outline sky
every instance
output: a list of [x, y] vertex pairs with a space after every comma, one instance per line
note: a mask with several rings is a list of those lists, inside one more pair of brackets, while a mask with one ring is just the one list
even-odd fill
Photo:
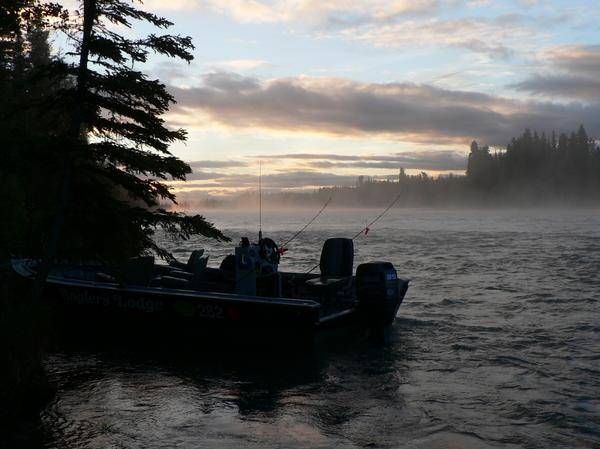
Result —
[[464, 172], [471, 140], [500, 149], [527, 127], [541, 131], [572, 131], [582, 123], [591, 135], [600, 137], [600, 2], [596, 0], [547, 1], [525, 0], [369, 0], [145, 0], [144, 7], [175, 22], [170, 32], [193, 37], [195, 59], [191, 64], [154, 57], [144, 70], [165, 83], [178, 101], [166, 117], [168, 125], [187, 129], [188, 141], [170, 149], [194, 168], [186, 183], [174, 185], [179, 192], [219, 195], [255, 188], [260, 160], [265, 189], [313, 189], [321, 186], [353, 184], [358, 175], [385, 177], [396, 174], [401, 166], [410, 174], [424, 171], [432, 175]]

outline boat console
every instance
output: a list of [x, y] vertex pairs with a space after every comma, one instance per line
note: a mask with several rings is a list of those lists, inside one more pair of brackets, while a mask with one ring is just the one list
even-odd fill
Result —
[[272, 293], [263, 296], [281, 296], [281, 278], [278, 272], [278, 266], [280, 259], [279, 249], [276, 243], [270, 238], [261, 238], [258, 243], [250, 244], [248, 237], [243, 237], [238, 245], [235, 249], [235, 293], [249, 295], [257, 295], [257, 290], [261, 290], [265, 293]]

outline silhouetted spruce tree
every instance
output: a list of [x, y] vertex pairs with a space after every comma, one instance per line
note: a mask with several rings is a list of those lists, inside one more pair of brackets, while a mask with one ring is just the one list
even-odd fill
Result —
[[484, 146], [480, 148], [477, 142], [473, 141], [470, 148], [470, 153], [468, 157], [467, 172], [467, 176], [471, 185], [479, 190], [486, 191], [490, 189], [494, 180], [493, 171], [493, 158], [489, 151], [489, 146]]
[[70, 55], [70, 62], [55, 62], [54, 72], [73, 80], [72, 84], [59, 90], [54, 101], [70, 112], [69, 128], [63, 137], [63, 149], [60, 160], [61, 184], [52, 232], [47, 236], [46, 258], [63, 257], [88, 259], [93, 257], [113, 262], [151, 251], [170, 259], [170, 254], [153, 240], [155, 229], [162, 228], [170, 237], [185, 238], [197, 234], [221, 240], [228, 240], [222, 233], [200, 215], [190, 216], [166, 210], [161, 203], [175, 202], [175, 196], [166, 182], [170, 179], [183, 180], [191, 170], [189, 166], [171, 154], [168, 148], [171, 143], [185, 140], [185, 130], [168, 128], [161, 117], [174, 100], [161, 82], [148, 78], [139, 68], [152, 53], [190, 61], [193, 57], [190, 51], [193, 47], [189, 37], [153, 34], [138, 38], [127, 37], [118, 33], [119, 28], [132, 29], [134, 21], [146, 22], [160, 29], [167, 29], [173, 24], [167, 20], [137, 8], [128, 2], [117, 0], [83, 0], [78, 14], [63, 22], [62, 28], [75, 42], [75, 49]]

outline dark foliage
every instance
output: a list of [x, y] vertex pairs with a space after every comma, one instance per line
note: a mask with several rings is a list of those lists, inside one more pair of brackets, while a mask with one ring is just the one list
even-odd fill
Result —
[[[148, 78], [139, 68], [151, 53], [191, 60], [192, 43], [189, 37], [155, 34], [138, 38], [127, 38], [115, 32], [114, 24], [132, 28], [135, 21], [145, 21], [160, 29], [170, 28], [171, 22], [136, 8], [128, 2], [116, 0], [84, 0], [78, 14], [68, 14], [57, 5], [26, 1], [11, 1], [1, 8], [0, 94], [5, 98], [0, 110], [3, 118], [0, 133], [3, 163], [0, 169], [4, 186], [1, 199], [4, 205], [1, 220], [6, 224], [0, 234], [2, 252], [38, 257], [48, 256], [48, 244], [62, 236], [51, 256], [74, 259], [98, 259], [113, 262], [152, 251], [167, 259], [171, 256], [152, 239], [156, 229], [160, 228], [173, 237], [185, 239], [195, 233], [226, 241], [225, 236], [199, 215], [192, 217], [166, 210], [161, 204], [177, 201], [166, 180], [184, 180], [191, 168], [168, 151], [169, 145], [185, 139], [185, 130], [168, 128], [161, 117], [174, 100], [160, 81]], [[73, 51], [60, 59], [51, 57], [47, 43], [48, 29], [61, 30], [74, 42]]]
[[0, 258], [7, 257], [9, 253], [17, 251], [25, 254], [44, 233], [44, 215], [49, 216], [48, 205], [45, 200], [51, 195], [54, 177], [52, 167], [56, 137], [66, 129], [66, 114], [52, 104], [51, 95], [54, 90], [63, 80], [58, 80], [45, 74], [45, 69], [51, 61], [48, 41], [49, 19], [60, 20], [61, 9], [55, 5], [44, 5], [31, 1], [8, 1], [0, 10], [0, 107], [0, 177], [2, 184], [0, 191], [0, 222]]
[[[34, 197], [41, 197], [39, 174], [44, 162], [28, 163], [45, 154], [41, 149], [51, 136], [43, 130], [60, 129], [61, 116], [52, 109], [43, 115], [40, 109], [34, 112], [35, 105], [42, 102], [50, 88], [50, 79], [42, 80], [40, 68], [50, 61], [46, 27], [50, 18], [59, 18], [60, 10], [56, 5], [25, 1], [5, 0], [0, 5], [0, 230], [0, 357], [2, 368], [0, 375], [0, 419], [10, 428], [14, 419], [25, 413], [35, 411], [51, 391], [45, 377], [41, 362], [41, 327], [40, 310], [31, 300], [30, 287], [11, 273], [6, 259], [14, 249], [24, 249], [30, 245], [33, 222], [38, 221], [37, 232], [41, 231], [41, 209], [32, 207]], [[9, 429], [1, 428], [0, 433], [6, 434]]]
[[557, 140], [554, 131], [550, 137], [527, 130], [520, 136], [511, 140], [505, 151], [491, 154], [488, 147], [479, 148], [476, 142], [472, 144], [467, 171], [467, 178], [473, 189], [497, 196], [512, 196], [525, 195], [533, 199], [584, 200], [600, 199], [600, 149], [587, 134], [582, 125], [578, 131], [568, 134], [560, 134]]
[[[3, 419], [32, 407], [47, 389], [41, 362], [44, 320], [38, 299], [40, 290], [16, 278], [9, 268], [9, 258], [14, 255], [45, 259], [39, 277], [41, 286], [53, 259], [99, 259], [114, 263], [150, 251], [170, 257], [152, 238], [156, 229], [161, 228], [173, 238], [185, 238], [197, 233], [217, 240], [227, 238], [200, 215], [190, 217], [165, 210], [159, 204], [176, 201], [166, 181], [185, 178], [191, 168], [168, 152], [170, 143], [185, 139], [185, 131], [166, 127], [160, 116], [167, 111], [173, 99], [159, 81], [150, 79], [138, 69], [150, 52], [191, 60], [191, 42], [188, 37], [154, 35], [138, 39], [127, 39], [110, 30], [107, 23], [131, 27], [134, 20], [146, 21], [162, 29], [170, 27], [170, 22], [116, 0], [85, 0], [80, 15], [70, 15], [57, 4], [31, 0], [1, 0], [0, 5], [0, 354], [0, 410]], [[75, 43], [73, 52], [60, 59], [51, 54], [47, 36], [54, 31], [65, 32]]]

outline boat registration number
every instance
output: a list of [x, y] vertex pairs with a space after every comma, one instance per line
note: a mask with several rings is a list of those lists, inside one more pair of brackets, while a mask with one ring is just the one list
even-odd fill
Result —
[[203, 318], [216, 319], [224, 319], [224, 314], [223, 307], [218, 305], [202, 304], [198, 304], [198, 315]]

